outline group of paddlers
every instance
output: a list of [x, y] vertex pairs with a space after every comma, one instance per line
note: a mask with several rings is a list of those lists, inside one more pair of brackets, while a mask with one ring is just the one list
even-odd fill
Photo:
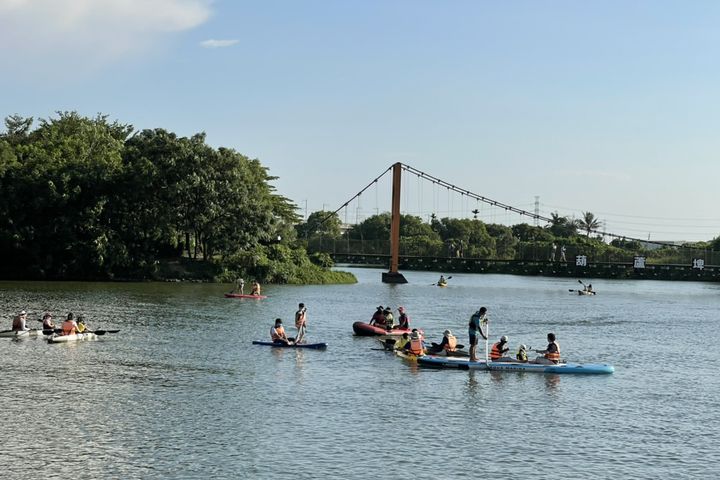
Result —
[[[554, 333], [547, 333], [548, 346], [543, 350], [532, 350], [523, 344], [519, 345], [518, 349], [514, 357], [510, 356], [510, 348], [508, 344], [508, 337], [504, 335], [490, 347], [488, 354], [489, 360], [493, 362], [512, 362], [546, 364], [556, 364], [560, 362], [560, 347]], [[459, 348], [457, 339], [449, 328], [444, 331], [441, 343], [433, 343], [428, 348], [422, 335], [417, 329], [413, 329], [410, 334], [404, 333], [401, 338], [394, 343], [393, 348], [417, 355], [439, 353], [443, 352], [450, 354], [456, 352]], [[487, 328], [489, 321], [486, 307], [481, 307], [471, 316], [468, 326], [468, 332], [470, 344], [469, 356], [471, 361], [478, 361], [477, 348], [480, 337], [488, 341]], [[387, 326], [387, 310], [379, 307], [372, 320], [384, 318]], [[540, 355], [531, 361], [527, 354], [532, 351]], [[397, 309], [404, 314], [404, 307]]]
[[369, 323], [371, 325], [387, 329], [385, 330], [400, 329], [409, 329], [409, 317], [406, 312], [404, 307], [400, 306], [397, 310], [399, 314], [398, 319], [398, 323], [396, 323], [392, 310], [389, 306], [383, 308], [383, 306], [378, 306]]
[[[85, 332], [88, 328], [82, 316], [75, 318], [74, 313], [68, 313], [65, 321], [57, 328], [52, 315], [50, 312], [45, 312], [42, 318], [42, 330], [52, 333], [59, 329], [61, 335], [68, 335]], [[12, 331], [22, 332], [32, 330], [27, 324], [27, 312], [23, 310], [14, 316], [12, 324]]]
[[276, 318], [274, 325], [270, 331], [271, 338], [274, 343], [281, 343], [289, 345], [305, 343], [305, 337], [307, 321], [307, 309], [303, 302], [298, 304], [298, 309], [295, 313], [295, 326], [297, 330], [297, 334], [296, 337], [288, 337], [283, 325], [281, 318]]

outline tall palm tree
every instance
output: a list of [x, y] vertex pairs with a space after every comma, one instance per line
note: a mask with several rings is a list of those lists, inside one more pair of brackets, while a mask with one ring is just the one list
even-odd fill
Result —
[[602, 226], [601, 222], [597, 219], [593, 213], [589, 212], [583, 212], [583, 219], [579, 220], [579, 224], [580, 228], [586, 232], [586, 237], [588, 237], [592, 231], [598, 230]]

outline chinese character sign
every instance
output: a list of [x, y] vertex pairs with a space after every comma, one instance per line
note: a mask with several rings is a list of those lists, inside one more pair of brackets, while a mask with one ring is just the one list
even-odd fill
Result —
[[692, 264], [692, 268], [695, 269], [703, 270], [704, 268], [704, 259], [693, 259]]
[[576, 266], [581, 266], [583, 267], [587, 266], [587, 256], [583, 255], [577, 255], [576, 258]]
[[645, 267], [645, 263], [646, 257], [642, 256], [637, 256], [635, 257], [634, 258], [634, 268], [639, 269], [644, 269]]

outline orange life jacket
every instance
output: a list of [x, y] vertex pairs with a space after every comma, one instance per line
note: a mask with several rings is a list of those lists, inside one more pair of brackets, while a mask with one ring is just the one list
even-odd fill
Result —
[[284, 339], [285, 338], [285, 334], [284, 327], [282, 325], [275, 327], [271, 328], [271, 337], [273, 341], [280, 339]]
[[558, 343], [556, 342], [551, 342], [551, 344], [555, 344], [557, 348], [557, 352], [549, 352], [544, 355], [545, 358], [552, 361], [556, 363], [560, 361], [560, 348]]
[[456, 350], [457, 344], [457, 339], [456, 337], [452, 335], [448, 335], [447, 338], [447, 342], [444, 346], [444, 349], [449, 352], [453, 352]]
[[416, 339], [411, 339], [410, 342], [409, 351], [414, 354], [417, 355], [421, 355], [424, 353], [423, 342], [422, 344], [422, 339], [418, 338]]
[[493, 344], [490, 352], [490, 359], [493, 360], [497, 360], [501, 358], [502, 354], [500, 350], [500, 342], [495, 342], [497, 343]]
[[69, 335], [77, 333], [77, 326], [74, 320], [65, 320], [62, 325], [62, 334], [65, 335]]

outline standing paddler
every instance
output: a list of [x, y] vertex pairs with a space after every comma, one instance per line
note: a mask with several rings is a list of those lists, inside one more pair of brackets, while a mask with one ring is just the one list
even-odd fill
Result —
[[469, 323], [469, 327], [468, 331], [470, 344], [470, 352], [469, 350], [470, 361], [478, 361], [477, 354], [477, 350], [478, 336], [482, 336], [483, 339], [487, 340], [487, 337], [482, 328], [486, 326], [488, 321], [487, 314], [487, 307], [480, 307], [480, 309], [472, 315]]

